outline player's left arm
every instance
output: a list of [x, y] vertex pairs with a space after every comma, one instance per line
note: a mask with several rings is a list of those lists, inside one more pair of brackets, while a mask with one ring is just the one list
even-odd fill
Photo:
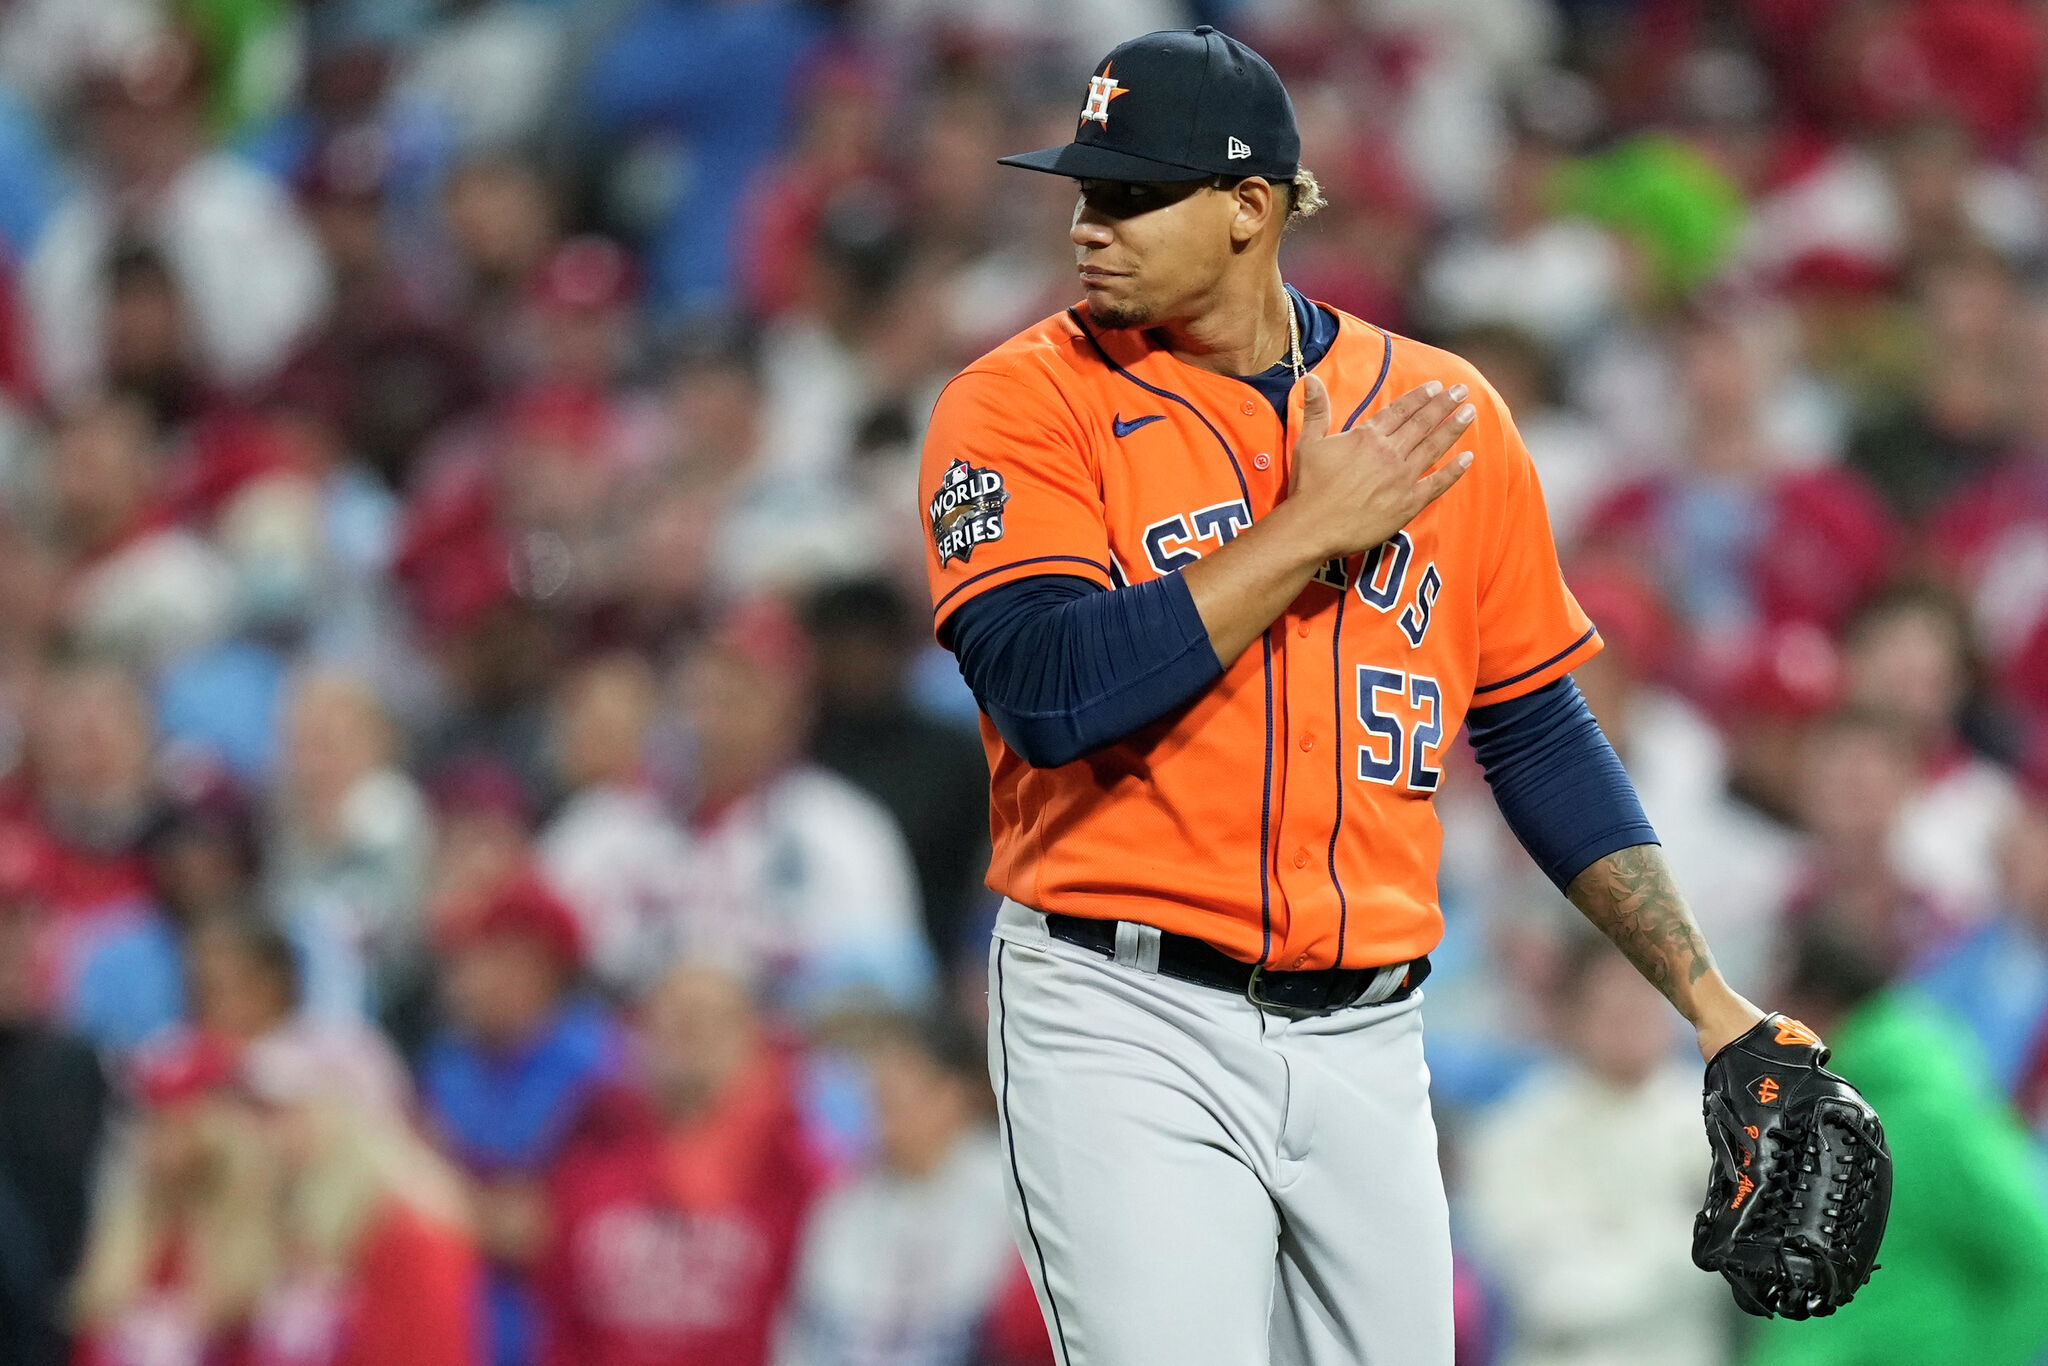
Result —
[[1563, 580], [1533, 467], [1497, 395], [1486, 389], [1481, 437], [1491, 437], [1489, 478], [1478, 483], [1473, 502], [1486, 554], [1478, 605], [1478, 665], [1468, 722], [1475, 752], [1505, 818], [1548, 876], [1692, 1025], [1706, 1067], [1702, 1105], [1715, 1164], [1694, 1230], [1692, 1261], [1727, 1278], [1738, 1305], [1750, 1313], [1800, 1318], [1833, 1312], [1868, 1281], [1891, 1203], [1891, 1163], [1877, 1115], [1847, 1081], [1825, 1070], [1827, 1048], [1804, 1026], [1781, 1015], [1767, 1016], [1726, 983], [1672, 875], [1627, 774], [1567, 671], [1600, 647], [1598, 636]]
[[1641, 844], [1617, 850], [1596, 861], [1570, 881], [1565, 894], [1589, 921], [1603, 932], [1695, 1029], [1702, 1057], [1709, 1060], [1725, 1045], [1748, 1031], [1765, 1013], [1731, 988], [1717, 969], [1708, 946], [1657, 844]]
[[1474, 708], [1467, 719], [1474, 754], [1508, 825], [1542, 871], [1695, 1026], [1705, 1055], [1747, 1029], [1761, 1014], [1727, 987], [1664, 862], [1657, 836], [1616, 753], [1569, 675], [1511, 700]]

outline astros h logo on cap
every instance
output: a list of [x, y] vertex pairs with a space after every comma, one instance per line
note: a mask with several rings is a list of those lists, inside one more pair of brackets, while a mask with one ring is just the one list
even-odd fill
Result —
[[1102, 73], [1091, 78], [1088, 97], [1081, 116], [1082, 120], [1107, 124], [1110, 101], [1130, 92], [1120, 87], [1120, 83], [1110, 75], [1111, 64], [1106, 63]]
[[1192, 30], [1163, 30], [1123, 43], [1106, 56], [1091, 79], [1072, 143], [1001, 158], [999, 163], [1087, 180], [1185, 182], [1221, 175], [1289, 181], [1299, 172], [1300, 139], [1290, 98], [1274, 69], [1250, 47], [1206, 24]]

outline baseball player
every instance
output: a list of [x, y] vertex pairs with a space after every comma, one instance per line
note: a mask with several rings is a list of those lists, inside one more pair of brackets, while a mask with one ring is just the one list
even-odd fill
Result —
[[1531, 461], [1500, 398], [1468, 363], [1312, 302], [1283, 283], [1277, 252], [1286, 223], [1319, 205], [1285, 89], [1264, 59], [1209, 27], [1149, 34], [1116, 48], [1091, 75], [1074, 142], [1003, 161], [1079, 182], [1071, 235], [1085, 301], [1010, 339], [949, 382], [930, 421], [920, 481], [936, 627], [978, 698], [992, 782], [992, 887], [1005, 896], [991, 953], [990, 1050], [1018, 1236], [1063, 1366], [1450, 1366], [1451, 1255], [1416, 993], [1438, 940], [1436, 791], [1446, 750], [1463, 724], [1509, 822], [1546, 872], [1692, 1023], [1709, 1058], [1763, 1018], [1716, 971], [1624, 773], [1569, 677], [1602, 643], [1562, 580]]

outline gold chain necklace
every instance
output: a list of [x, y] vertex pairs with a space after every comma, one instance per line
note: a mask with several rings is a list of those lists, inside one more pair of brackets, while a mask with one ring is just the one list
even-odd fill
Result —
[[1295, 308], [1291, 296], [1286, 299], [1290, 341], [1289, 362], [1296, 382], [1300, 381], [1305, 371]]

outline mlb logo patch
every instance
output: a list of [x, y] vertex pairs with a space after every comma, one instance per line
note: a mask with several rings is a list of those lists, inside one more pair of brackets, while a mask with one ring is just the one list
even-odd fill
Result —
[[976, 467], [961, 459], [954, 459], [928, 508], [933, 539], [943, 567], [955, 558], [968, 563], [976, 546], [1001, 539], [1003, 532], [1002, 512], [1009, 498], [1001, 474], [990, 468]]

